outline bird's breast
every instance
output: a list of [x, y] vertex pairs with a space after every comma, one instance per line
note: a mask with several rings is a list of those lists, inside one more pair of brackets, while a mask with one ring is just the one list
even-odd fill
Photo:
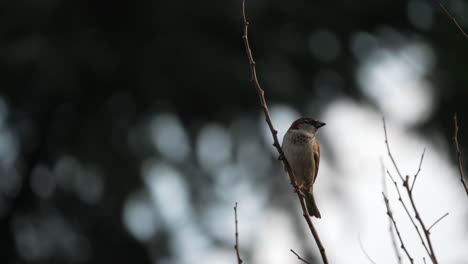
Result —
[[301, 133], [287, 133], [283, 140], [283, 151], [285, 156], [290, 164], [294, 174], [299, 184], [309, 182], [313, 179], [315, 170], [314, 151], [313, 147], [315, 142], [315, 138]]

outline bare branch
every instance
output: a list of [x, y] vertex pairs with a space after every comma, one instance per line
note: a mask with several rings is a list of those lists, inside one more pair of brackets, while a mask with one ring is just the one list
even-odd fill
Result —
[[455, 129], [454, 136], [454, 141], [456, 149], [458, 166], [459, 171], [460, 175], [460, 179], [464, 187], [466, 193], [468, 196], [468, 187], [466, 182], [462, 164], [462, 154], [459, 146], [458, 135], [459, 128], [458, 125], [457, 115], [455, 113], [454, 118], [454, 125]]
[[419, 174], [421, 170], [422, 164], [424, 157], [426, 149], [424, 147], [423, 153], [422, 153], [418, 169], [414, 177], [413, 183], [412, 184], [410, 189], [412, 192], [417, 178], [417, 177]]
[[236, 252], [238, 264], [242, 264], [243, 262], [243, 261], [240, 256], [239, 242], [238, 227], [237, 210], [237, 202], [236, 202], [234, 207], [235, 225], [235, 244], [234, 248]]
[[394, 179], [393, 177], [387, 169], [387, 173], [388, 175], [391, 179], [394, 185], [399, 197], [398, 199], [405, 211], [407, 215], [414, 227], [420, 239], [423, 246], [428, 254], [429, 256], [430, 254], [429, 250], [420, 231], [419, 228], [413, 218], [401, 195], [400, 190], [397, 183]]
[[465, 38], [468, 38], [468, 35], [459, 24], [453, 15], [448, 11], [440, 0], [435, 0], [439, 5], [441, 8], [446, 14], [453, 22], [458, 28], [462, 34], [463, 34]]
[[431, 225], [428, 230], [430, 233], [430, 231], [432, 228], [433, 227], [444, 218], [448, 216], [449, 214], [448, 212], [442, 216]]
[[291, 252], [295, 255], [296, 255], [297, 258], [303, 262], [307, 264], [312, 264], [301, 257], [292, 249], [290, 249]]
[[435, 254], [430, 237], [430, 233], [428, 229], [426, 227], [421, 217], [420, 216], [419, 212], [416, 207], [413, 197], [412, 192], [409, 188], [408, 185], [408, 178], [406, 178], [406, 184], [404, 185], [407, 191], [415, 216], [423, 230], [426, 238], [427, 243], [429, 247], [430, 253], [429, 255], [433, 263], [436, 264], [438, 263]]
[[414, 262], [413, 258], [410, 255], [407, 249], [404, 244], [403, 240], [400, 233], [395, 220], [393, 216], [393, 214], [390, 208], [389, 202], [387, 198], [383, 192], [382, 193], [383, 197], [387, 210], [387, 214], [389, 218], [392, 222], [398, 237], [400, 241], [402, 250], [404, 251], [408, 258], [410, 262], [411, 263], [413, 264]]
[[394, 167], [398, 174], [401, 180], [404, 181], [404, 179], [398, 167], [392, 154], [391, 153], [389, 144], [388, 139], [386, 125], [385, 118], [382, 118], [384, 131], [385, 137], [385, 142], [387, 150], [388, 155], [390, 158]]
[[408, 210], [402, 199], [398, 186], [396, 182], [387, 170], [389, 175], [392, 179], [399, 195], [399, 199], [404, 208], [411, 220], [417, 232], [420, 237], [421, 241], [433, 263], [434, 264], [438, 264], [432, 244], [430, 237], [430, 232], [426, 227], [422, 219], [414, 201], [412, 190], [409, 183], [410, 182], [408, 174], [405, 178], [403, 178], [391, 153], [388, 141], [387, 131], [386, 130], [385, 119], [383, 119], [383, 126], [385, 134], [385, 141], [387, 148], [389, 157], [391, 158], [393, 164], [399, 175], [401, 180], [411, 204], [412, 209], [415, 214], [415, 217], [422, 229], [427, 243], [427, 248], [423, 239]]
[[274, 141], [273, 145], [277, 150], [290, 179], [290, 182], [294, 189], [298, 197], [303, 211], [303, 215], [314, 238], [318, 247], [324, 264], [328, 264], [328, 261], [325, 250], [316, 229], [308, 215], [304, 199], [291, 168], [289, 163], [286, 158], [280, 145], [277, 135], [277, 131], [274, 129], [264, 94], [264, 90], [260, 86], [257, 76], [255, 61], [252, 54], [248, 37], [248, 29], [249, 23], [246, 16], [245, 0], [242, 0], [242, 12], [244, 28], [243, 38], [248, 59], [250, 65], [252, 81], [259, 97], [260, 103], [264, 113], [266, 121], [268, 125]]
[[[392, 247], [393, 247], [395, 254], [397, 258], [398, 264], [402, 264], [402, 258], [399, 249], [398, 250], [395, 234], [393, 231], [393, 225], [391, 220], [389, 217], [388, 226], [388, 230], [390, 234], [392, 243]], [[387, 192], [387, 188], [386, 179], [385, 175], [386, 175], [385, 171], [386, 171], [382, 158], [380, 157], [379, 161], [380, 160], [382, 179], [383, 191], [385, 195]]]

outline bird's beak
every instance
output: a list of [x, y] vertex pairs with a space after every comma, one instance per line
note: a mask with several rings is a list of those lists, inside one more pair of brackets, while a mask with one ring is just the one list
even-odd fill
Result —
[[317, 120], [316, 127], [318, 128], [322, 127], [326, 125], [326, 123], [318, 121]]

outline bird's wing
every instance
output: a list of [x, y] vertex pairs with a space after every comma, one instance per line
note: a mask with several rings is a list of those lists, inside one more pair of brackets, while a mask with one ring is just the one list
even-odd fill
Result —
[[314, 174], [313, 183], [315, 183], [315, 179], [316, 180], [319, 168], [320, 156], [320, 146], [318, 142], [316, 142], [315, 147], [314, 153], [313, 156], [315, 163], [315, 170]]

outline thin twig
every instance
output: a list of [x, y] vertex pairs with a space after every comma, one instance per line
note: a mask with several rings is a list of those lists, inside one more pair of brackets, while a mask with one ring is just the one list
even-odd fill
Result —
[[388, 175], [391, 179], [394, 185], [399, 197], [398, 199], [405, 211], [407, 215], [414, 227], [420, 239], [422, 244], [426, 251], [429, 256], [430, 254], [429, 250], [419, 229], [419, 228], [413, 218], [401, 195], [401, 193], [397, 183], [389, 171], [387, 169], [387, 173]]
[[412, 184], [410, 189], [412, 192], [417, 178], [417, 177], [419, 174], [421, 170], [422, 164], [424, 157], [426, 149], [424, 147], [423, 153], [422, 153], [418, 169], [414, 177], [413, 183]]
[[429, 255], [431, 259], [434, 264], [438, 264], [438, 260], [436, 258], [435, 254], [430, 237], [430, 233], [426, 227], [420, 215], [413, 198], [412, 191], [409, 189], [408, 184], [408, 177], [406, 180], [406, 185], [404, 185], [407, 191], [415, 216], [423, 230], [426, 238], [427, 243], [429, 247], [430, 253]]
[[466, 182], [462, 164], [462, 154], [459, 146], [458, 135], [459, 128], [458, 125], [457, 115], [455, 113], [454, 118], [454, 125], [455, 129], [454, 136], [454, 141], [456, 149], [458, 166], [459, 171], [460, 175], [460, 179], [464, 187], [466, 193], [468, 196], [468, 187]]
[[[389, 217], [388, 224], [388, 229], [391, 237], [392, 245], [395, 254], [397, 258], [398, 264], [402, 264], [402, 258], [399, 249], [398, 250], [395, 234], [393, 231], [393, 225], [391, 220]], [[385, 170], [386, 170], [381, 157], [380, 157], [379, 161], [380, 160], [382, 179], [383, 191], [386, 195], [387, 191], [387, 187], [385, 174]]]
[[468, 38], [468, 35], [459, 24], [453, 15], [448, 11], [440, 0], [435, 0], [446, 14], [453, 22], [458, 28], [464, 36], [466, 38]]
[[389, 202], [387, 198], [383, 192], [382, 193], [383, 197], [387, 210], [387, 214], [388, 216], [392, 222], [398, 237], [400, 241], [402, 250], [404, 251], [408, 258], [410, 262], [410, 263], [414, 263], [414, 261], [412, 257], [410, 255], [407, 249], [404, 244], [403, 240], [400, 233], [395, 220], [393, 216], [393, 214], [390, 208]]
[[236, 202], [234, 207], [235, 225], [235, 243], [234, 250], [235, 248], [238, 264], [242, 264], [243, 262], [243, 261], [240, 256], [239, 242], [238, 227], [237, 210], [237, 202]]
[[[399, 175], [401, 180], [411, 204], [414, 214], [415, 212], [415, 217], [422, 229], [424, 233], [428, 247], [425, 246], [426, 251], [434, 264], [439, 264], [435, 254], [430, 237], [430, 233], [426, 227], [423, 221], [417, 208], [413, 197], [413, 193], [409, 183], [410, 182], [408, 174], [404, 179], [400, 172], [394, 159], [391, 153], [390, 148], [388, 141], [388, 137], [386, 129], [385, 119], [383, 119], [383, 125], [385, 136], [385, 141], [387, 148], [388, 154], [391, 159], [393, 164]], [[425, 245], [423, 240], [420, 234], [419, 230], [414, 223], [410, 214], [405, 205], [404, 207], [417, 231], [421, 238], [421, 242]], [[392, 176], [392, 180], [393, 180], [399, 194], [400, 203], [404, 204], [401, 196], [399, 192], [399, 189], [395, 181]]]
[[249, 61], [252, 81], [259, 97], [260, 103], [264, 113], [265, 119], [268, 125], [274, 141], [273, 145], [277, 150], [290, 179], [290, 182], [294, 189], [299, 199], [305, 220], [315, 240], [320, 252], [324, 264], [328, 264], [325, 248], [324, 248], [317, 231], [310, 218], [308, 215], [304, 199], [291, 168], [289, 163], [286, 158], [280, 145], [277, 135], [277, 131], [274, 129], [264, 94], [264, 90], [260, 86], [257, 76], [256, 68], [256, 64], [252, 54], [248, 37], [248, 29], [249, 23], [246, 16], [245, 0], [242, 0], [242, 12], [244, 28], [243, 38], [247, 55]]
[[394, 167], [398, 174], [401, 180], [404, 181], [404, 179], [400, 171], [392, 154], [391, 153], [389, 144], [388, 139], [386, 125], [385, 118], [382, 118], [384, 131], [385, 137], [385, 142], [387, 150], [388, 155], [390, 158]]
[[442, 216], [431, 225], [428, 230], [430, 233], [430, 231], [432, 228], [433, 227], [444, 218], [448, 216], [449, 214], [448, 212]]
[[297, 258], [303, 262], [307, 264], [312, 264], [301, 257], [292, 249], [290, 249], [291, 252], [295, 255], [296, 255]]
[[369, 256], [369, 255], [365, 249], [361, 239], [360, 234], [358, 237], [360, 248], [363, 253], [366, 257], [370, 263], [375, 264], [377, 263]]

